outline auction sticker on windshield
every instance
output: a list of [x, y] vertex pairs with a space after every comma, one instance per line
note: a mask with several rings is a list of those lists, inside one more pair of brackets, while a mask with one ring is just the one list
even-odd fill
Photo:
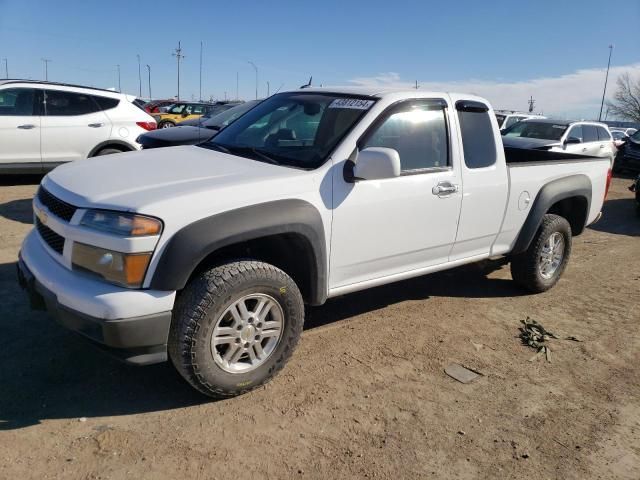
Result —
[[373, 105], [374, 101], [372, 100], [367, 100], [351, 98], [340, 98], [334, 100], [329, 106], [328, 108], [341, 108], [352, 109], [367, 110]]

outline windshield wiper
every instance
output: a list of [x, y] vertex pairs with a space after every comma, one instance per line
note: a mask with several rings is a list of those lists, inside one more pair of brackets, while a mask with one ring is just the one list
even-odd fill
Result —
[[210, 148], [215, 149], [224, 153], [231, 154], [231, 151], [227, 148], [217, 143], [210, 141], [205, 143], [201, 145], [207, 148]]

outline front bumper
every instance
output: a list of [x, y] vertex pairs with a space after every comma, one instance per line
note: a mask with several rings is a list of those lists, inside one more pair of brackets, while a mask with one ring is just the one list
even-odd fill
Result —
[[[28, 293], [32, 308], [46, 311], [61, 325], [83, 336], [109, 353], [128, 363], [140, 365], [157, 363], [168, 360], [166, 347], [171, 319], [171, 308], [175, 294], [171, 292], [162, 292], [124, 289], [85, 277], [64, 267], [51, 257], [38, 237], [33, 231], [27, 237], [22, 247], [17, 266], [19, 283]], [[134, 315], [122, 315], [128, 312]]]

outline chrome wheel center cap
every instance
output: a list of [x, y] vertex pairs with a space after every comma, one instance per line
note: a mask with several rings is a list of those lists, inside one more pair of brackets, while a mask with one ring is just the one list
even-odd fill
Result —
[[243, 342], [252, 341], [254, 337], [255, 331], [255, 327], [251, 326], [253, 325], [247, 325], [241, 332], [240, 337]]

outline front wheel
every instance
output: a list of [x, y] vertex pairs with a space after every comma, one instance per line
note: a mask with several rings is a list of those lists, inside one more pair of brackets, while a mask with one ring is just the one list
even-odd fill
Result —
[[182, 292], [176, 303], [168, 344], [169, 355], [178, 372], [195, 388], [206, 395], [217, 398], [231, 397], [244, 393], [266, 383], [277, 374], [291, 356], [301, 334], [304, 320], [304, 304], [298, 287], [286, 273], [272, 265], [260, 261], [244, 260], [224, 264], [204, 272], [193, 279]]
[[553, 287], [557, 282], [564, 271], [570, 257], [572, 237], [571, 228], [567, 220], [560, 216], [553, 214], [545, 214], [542, 222], [528, 249], [524, 252], [514, 256], [511, 261], [511, 268], [512, 278], [518, 283], [527, 289], [535, 293], [543, 292]]

